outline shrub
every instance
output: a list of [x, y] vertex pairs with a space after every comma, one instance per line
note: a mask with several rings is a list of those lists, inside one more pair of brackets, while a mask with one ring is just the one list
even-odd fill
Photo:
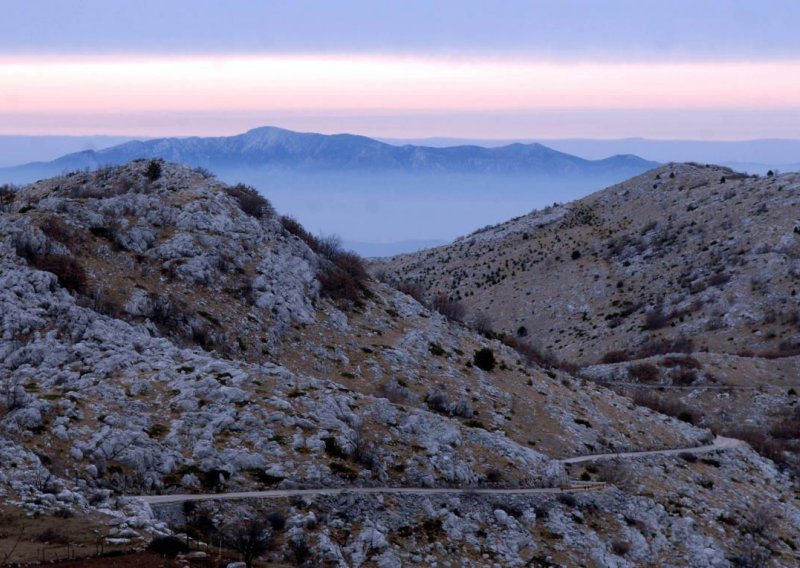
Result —
[[634, 402], [638, 405], [647, 407], [655, 411], [678, 419], [691, 424], [698, 424], [702, 417], [699, 413], [679, 400], [671, 399], [645, 392], [636, 392], [633, 397]]
[[318, 276], [321, 286], [320, 293], [324, 296], [336, 300], [341, 300], [358, 303], [367, 291], [366, 283], [370, 279], [362, 260], [358, 255], [348, 252], [339, 252], [326, 265]]
[[496, 364], [496, 360], [492, 349], [488, 348], [481, 348], [474, 353], [473, 362], [476, 367], [485, 371], [489, 371], [493, 370]]
[[572, 494], [568, 493], [559, 493], [557, 496], [557, 501], [562, 504], [569, 507], [575, 507], [577, 504], [577, 499]]
[[493, 335], [491, 318], [487, 314], [483, 313], [477, 313], [473, 318], [472, 322], [472, 326], [477, 332], [482, 334], [486, 336], [491, 336]]
[[450, 403], [448, 395], [442, 391], [435, 391], [427, 394], [425, 401], [430, 410], [444, 414], [449, 413]]
[[307, 232], [301, 224], [297, 220], [292, 217], [284, 215], [279, 220], [286, 231], [304, 241], [310, 248], [316, 252], [319, 252], [319, 244], [314, 236]]
[[37, 543], [60, 544], [67, 544], [70, 542], [70, 538], [52, 528], [48, 528], [34, 538]]
[[641, 344], [636, 354], [635, 358], [644, 358], [671, 353], [690, 353], [694, 351], [694, 341], [690, 338], [682, 336], [672, 339], [664, 338], [647, 341]]
[[702, 364], [696, 359], [692, 357], [684, 355], [680, 355], [676, 356], [669, 356], [664, 358], [661, 363], [665, 368], [672, 368], [676, 367], [690, 369], [698, 369], [702, 367]]
[[271, 541], [272, 533], [270, 528], [264, 521], [252, 519], [237, 524], [227, 530], [225, 536], [225, 541], [228, 547], [240, 553], [247, 567], [250, 568], [256, 558], [266, 552]]
[[627, 463], [620, 459], [614, 459], [602, 462], [598, 466], [598, 479], [606, 483], [612, 484], [622, 490], [626, 490], [632, 482], [633, 476]]
[[188, 547], [183, 540], [175, 536], [156, 536], [147, 546], [148, 551], [161, 555], [169, 557], [174, 557], [182, 553], [188, 552]]
[[420, 283], [409, 280], [401, 281], [395, 286], [397, 290], [413, 298], [419, 302], [424, 304], [424, 299], [425, 289]]
[[653, 363], [639, 363], [628, 367], [627, 370], [628, 374], [631, 378], [644, 383], [652, 383], [657, 381], [660, 376], [660, 371]]
[[151, 160], [148, 164], [145, 174], [146, 178], [151, 181], [155, 181], [162, 176], [162, 166], [159, 160]]
[[6, 184], [4, 185], [0, 185], [0, 207], [4, 207], [12, 203], [15, 197], [16, 189], [10, 185]]
[[268, 200], [259, 194], [255, 188], [242, 184], [237, 185], [225, 188], [225, 192], [236, 200], [241, 210], [248, 215], [259, 219], [273, 216], [275, 213], [274, 209]]
[[286, 516], [280, 512], [276, 511], [268, 514], [266, 518], [269, 524], [274, 531], [279, 531], [284, 529], [286, 525]]
[[394, 404], [401, 404], [407, 401], [409, 392], [408, 389], [394, 381], [386, 381], [378, 385], [376, 389], [375, 395], [381, 398], [385, 398]]
[[437, 295], [432, 302], [431, 307], [449, 319], [455, 321], [462, 321], [466, 313], [466, 310], [462, 303], [449, 297], [445, 294]]
[[693, 384], [697, 378], [697, 372], [693, 369], [682, 368], [672, 373], [672, 382], [677, 385], [686, 386]]
[[619, 363], [627, 361], [631, 358], [629, 354], [625, 351], [619, 350], [613, 350], [604, 354], [601, 359], [601, 363], [608, 364]]
[[51, 216], [42, 220], [39, 226], [40, 230], [49, 238], [62, 244], [70, 248], [75, 244], [76, 238], [75, 231], [71, 228], [58, 217]]
[[655, 330], [663, 328], [669, 323], [670, 315], [665, 313], [662, 306], [658, 306], [646, 313], [644, 327], [648, 330]]
[[620, 540], [616, 540], [612, 542], [611, 547], [614, 554], [619, 556], [623, 556], [627, 555], [630, 551], [632, 547], [631, 543], [627, 541]]
[[62, 255], [42, 255], [34, 258], [34, 265], [37, 269], [53, 273], [58, 279], [60, 285], [64, 288], [72, 292], [81, 293], [86, 289], [87, 283], [87, 279], [86, 274], [81, 264], [75, 259], [71, 257]]
[[494, 468], [487, 471], [486, 476], [486, 481], [490, 483], [499, 483], [502, 479], [502, 473], [498, 468]]
[[340, 242], [336, 237], [319, 238], [308, 233], [296, 219], [288, 216], [281, 216], [280, 221], [286, 231], [302, 240], [315, 252], [324, 258], [317, 276], [321, 286], [320, 292], [322, 296], [337, 300], [342, 300], [354, 303], [358, 303], [368, 291], [367, 284], [369, 277], [362, 259], [357, 254], [342, 250]]

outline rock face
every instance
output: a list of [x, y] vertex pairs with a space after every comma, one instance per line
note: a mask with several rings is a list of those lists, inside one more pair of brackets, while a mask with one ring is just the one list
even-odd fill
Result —
[[[398, 566], [410, 562], [453, 564], [454, 553], [467, 565], [523, 565], [537, 559], [569, 564], [590, 556], [597, 565], [634, 565], [645, 557], [695, 565], [723, 565], [744, 546], [731, 527], [750, 518], [746, 508], [758, 501], [772, 504], [778, 520], [772, 541], [754, 532], [754, 546], [793, 559], [799, 509], [785, 476], [751, 451], [716, 457], [717, 466], [673, 459], [666, 465], [646, 460], [610, 471], [599, 468], [569, 471], [556, 459], [567, 455], [697, 445], [709, 439], [709, 432], [640, 407], [604, 388], [557, 371], [524, 364], [518, 352], [432, 312], [404, 294], [373, 281], [351, 298], [331, 292], [337, 254], [303, 233], [242, 188], [230, 188], [197, 171], [166, 163], [134, 162], [124, 166], [50, 179], [0, 196], [0, 491], [7, 506], [45, 517], [63, 509], [112, 522], [105, 536], [114, 541], [170, 531], [136, 495], [161, 492], [200, 493], [277, 488], [367, 486], [546, 487], [565, 483], [569, 477], [612, 481], [617, 488], [575, 499], [546, 496], [516, 500], [502, 494], [427, 500], [410, 496], [324, 497], [280, 503], [289, 520], [279, 528], [272, 560], [298, 559], [301, 554], [342, 565]], [[206, 516], [219, 531], [251, 505], [210, 504]], [[498, 368], [486, 371], [471, 364], [478, 349], [492, 349]], [[672, 468], [669, 486], [658, 482], [658, 467]]]

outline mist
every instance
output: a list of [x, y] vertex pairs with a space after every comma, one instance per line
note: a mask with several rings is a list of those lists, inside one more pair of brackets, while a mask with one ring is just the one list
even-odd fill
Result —
[[502, 175], [465, 175], [378, 173], [310, 173], [235, 169], [218, 172], [220, 179], [229, 183], [243, 182], [255, 187], [270, 200], [280, 213], [294, 216], [310, 231], [316, 234], [339, 236], [348, 247], [366, 256], [382, 256], [412, 251], [447, 242], [487, 225], [499, 223], [553, 203], [577, 199], [621, 180], [609, 175], [566, 180], [562, 178]]

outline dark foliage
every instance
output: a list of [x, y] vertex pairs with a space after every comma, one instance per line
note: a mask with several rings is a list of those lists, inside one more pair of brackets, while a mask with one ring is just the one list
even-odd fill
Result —
[[76, 244], [77, 238], [75, 231], [59, 218], [54, 216], [50, 216], [39, 222], [39, 227], [47, 237], [64, 245], [70, 249]]
[[627, 368], [628, 374], [631, 378], [644, 383], [652, 383], [657, 381], [660, 376], [660, 372], [657, 366], [650, 363], [638, 363]]
[[162, 166], [159, 160], [151, 160], [148, 164], [145, 174], [146, 178], [151, 181], [155, 181], [159, 179], [162, 175]]
[[427, 395], [425, 400], [429, 409], [438, 413], [445, 414], [449, 413], [450, 403], [448, 395], [442, 391], [434, 391]]
[[288, 216], [281, 216], [280, 221], [286, 231], [302, 240], [315, 252], [324, 258], [317, 276], [321, 286], [320, 292], [322, 296], [337, 300], [341, 300], [357, 304], [368, 293], [367, 284], [369, 277], [362, 259], [354, 253], [342, 250], [340, 243], [337, 238], [318, 238], [307, 232], [298, 221]]
[[482, 348], [475, 352], [473, 358], [473, 362], [476, 367], [485, 371], [489, 371], [493, 370], [496, 364], [496, 360], [492, 349], [488, 348]]
[[410, 296], [419, 302], [424, 303], [425, 288], [419, 283], [411, 280], [407, 280], [398, 283], [396, 287], [399, 291]]
[[271, 530], [269, 526], [266, 522], [255, 519], [251, 519], [242, 522], [228, 529], [225, 535], [225, 541], [228, 547], [240, 553], [245, 563], [248, 567], [252, 566], [255, 559], [266, 552], [271, 541]]
[[188, 552], [189, 549], [184, 540], [174, 536], [156, 536], [148, 545], [147, 549], [151, 552], [172, 558], [182, 553]]
[[235, 198], [241, 210], [248, 215], [259, 219], [271, 217], [275, 214], [275, 210], [268, 200], [258, 193], [255, 188], [242, 184], [239, 184], [225, 189], [226, 193], [232, 197]]
[[33, 264], [37, 269], [53, 273], [58, 279], [60, 285], [66, 289], [76, 293], [80, 293], [84, 292], [87, 286], [87, 276], [81, 264], [75, 259], [71, 257], [63, 255], [43, 255], [33, 258]]
[[268, 514], [266, 518], [273, 531], [280, 531], [284, 529], [286, 525], [286, 517], [282, 512], [275, 511]]
[[321, 286], [320, 292], [324, 296], [336, 300], [342, 300], [358, 304], [367, 291], [366, 283], [370, 279], [362, 260], [358, 255], [348, 252], [340, 252], [331, 259], [318, 276]]
[[460, 302], [451, 298], [445, 294], [440, 294], [434, 298], [431, 304], [431, 307], [449, 319], [455, 321], [462, 321], [466, 314], [466, 310], [463, 304]]

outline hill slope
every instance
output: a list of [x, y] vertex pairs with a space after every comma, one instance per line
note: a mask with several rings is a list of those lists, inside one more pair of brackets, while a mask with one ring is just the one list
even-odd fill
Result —
[[[709, 432], [640, 407], [602, 387], [524, 362], [519, 353], [423, 307], [413, 299], [381, 283], [346, 278], [358, 272], [356, 260], [307, 234], [251, 193], [178, 165], [140, 163], [60, 177], [0, 195], [0, 487], [4, 519], [68, 517], [96, 524], [99, 535], [134, 544], [142, 535], [169, 531], [148, 506], [130, 494], [231, 491], [306, 486], [506, 487], [559, 485], [569, 479], [610, 481], [615, 487], [570, 499], [550, 496], [334, 496], [272, 502], [288, 518], [285, 529], [276, 529], [270, 561], [294, 559], [301, 540], [319, 562], [396, 565], [400, 562], [440, 562], [457, 554], [464, 565], [484, 566], [488, 557], [505, 566], [539, 561], [627, 566], [655, 558], [666, 564], [725, 565], [728, 558], [754, 551], [793, 561], [800, 509], [784, 475], [748, 448], [722, 450], [707, 462], [654, 456], [610, 467], [566, 466], [556, 458], [613, 451], [692, 447], [710, 440]], [[245, 502], [154, 513], [173, 524], [188, 524], [196, 531], [225, 531], [245, 516], [265, 514], [263, 504]], [[768, 504], [776, 529], [741, 538], [742, 526], [755, 522], [756, 503]], [[474, 357], [482, 349], [492, 350], [494, 367]], [[0, 546], [12, 546], [17, 534], [0, 536]]]
[[487, 314], [497, 331], [526, 334], [562, 358], [583, 363], [599, 361], [608, 351], [637, 349], [649, 342], [675, 342], [684, 338], [694, 341], [695, 348], [733, 354], [743, 350], [790, 352], [800, 345], [800, 318], [797, 277], [800, 272], [800, 173], [758, 178], [739, 175], [725, 168], [673, 163], [571, 203], [528, 214], [457, 240], [452, 245], [396, 257], [379, 265], [391, 273], [414, 280], [432, 293], [444, 293], [463, 301], [471, 312]]

